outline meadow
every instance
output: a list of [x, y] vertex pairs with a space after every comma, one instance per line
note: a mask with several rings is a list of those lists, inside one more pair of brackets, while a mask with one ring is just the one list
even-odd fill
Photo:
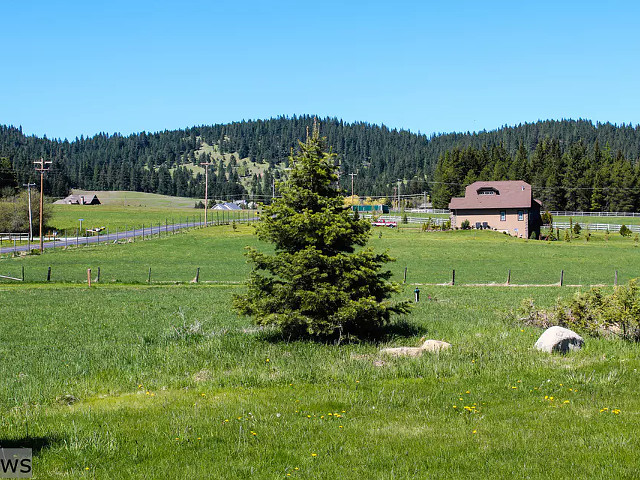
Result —
[[[374, 230], [370, 244], [378, 250], [387, 249], [399, 260], [389, 266], [398, 282], [408, 267], [408, 283], [398, 297], [413, 298], [414, 283], [421, 283], [421, 299], [406, 320], [378, 342], [340, 345], [289, 341], [230, 311], [230, 300], [250, 270], [242, 254], [244, 245], [258, 245], [249, 226], [216, 226], [143, 242], [60, 250], [43, 255], [0, 260], [0, 273], [25, 267], [26, 283], [0, 283], [0, 371], [5, 381], [0, 383], [0, 444], [34, 446], [34, 478], [470, 478], [636, 478], [640, 403], [638, 346], [620, 341], [588, 338], [584, 349], [565, 356], [543, 354], [531, 348], [542, 330], [521, 325], [508, 314], [528, 296], [544, 307], [580, 289], [573, 287], [480, 287], [461, 284], [503, 282], [510, 267], [513, 283], [553, 283], [564, 267], [567, 283], [613, 283], [613, 269], [619, 269], [620, 282], [638, 275], [640, 264], [635, 241], [616, 237], [546, 243], [515, 239], [491, 232], [422, 232], [418, 229]], [[385, 358], [378, 353], [382, 346], [417, 345], [421, 336], [451, 342], [451, 350], [416, 358]], [[86, 267], [102, 265], [103, 280], [89, 289], [86, 284]], [[146, 286], [146, 267], [151, 266], [158, 281]], [[423, 285], [449, 281], [455, 267], [457, 286]], [[52, 283], [42, 282], [42, 272], [53, 266]], [[187, 283], [201, 266], [201, 284]]]

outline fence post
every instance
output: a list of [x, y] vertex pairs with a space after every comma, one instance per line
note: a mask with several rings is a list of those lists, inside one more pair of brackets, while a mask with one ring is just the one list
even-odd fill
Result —
[[24, 264], [22, 267], [22, 280], [24, 283], [25, 277], [25, 273]]
[[405, 267], [404, 272], [404, 276], [403, 283], [405, 283], [406, 285], [407, 275], [407, 267]]
[[455, 269], [453, 269], [452, 272], [452, 277], [451, 284], [452, 286], [455, 285]]
[[510, 285], [511, 269], [508, 269], [508, 273], [507, 280], [506, 284], [509, 285]]
[[99, 266], [97, 272], [97, 277], [96, 282], [99, 282], [100, 280], [100, 275], [101, 271]]
[[615, 270], [614, 281], [614, 286], [617, 286], [618, 284], [618, 272], [619, 271]]
[[144, 242], [145, 227], [143, 222], [142, 227], [142, 239]]
[[47, 282], [49, 282], [51, 278], [51, 266], [48, 267], [47, 278]]
[[151, 280], [151, 267], [149, 267], [148, 274], [148, 284], [150, 284]]
[[89, 267], [87, 270], [88, 286], [91, 287], [91, 270]]
[[564, 283], [564, 270], [561, 270], [560, 282], [560, 286], [562, 287]]

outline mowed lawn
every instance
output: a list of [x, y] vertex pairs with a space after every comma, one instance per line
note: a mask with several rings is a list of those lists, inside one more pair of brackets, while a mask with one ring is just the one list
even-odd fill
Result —
[[[33, 478], [637, 478], [640, 414], [638, 345], [589, 337], [583, 350], [564, 356], [542, 354], [531, 347], [542, 331], [520, 325], [507, 314], [528, 296], [544, 307], [577, 290], [571, 287], [469, 287], [421, 286], [421, 299], [404, 324], [379, 343], [340, 345], [286, 341], [231, 312], [230, 299], [249, 270], [241, 253], [245, 244], [258, 245], [248, 227], [223, 226], [132, 244], [81, 248], [0, 262], [0, 273], [25, 266], [27, 277], [52, 265], [54, 283], [0, 284], [0, 373], [0, 444], [35, 447]], [[390, 266], [399, 280], [406, 265], [409, 282], [446, 282], [453, 267], [460, 282], [505, 282], [507, 267], [529, 283], [558, 281], [560, 268], [583, 275], [581, 283], [612, 283], [614, 267], [620, 270], [621, 282], [638, 272], [637, 248], [631, 239], [619, 239], [547, 243], [517, 240], [485, 232], [428, 233], [375, 231], [371, 243], [377, 250], [387, 248], [399, 261]], [[383, 345], [418, 345], [420, 336], [451, 342], [451, 350], [418, 358], [385, 358], [378, 353]], [[145, 285], [137, 271], [148, 265], [163, 272], [164, 280], [189, 281], [198, 265], [207, 284]], [[102, 265], [104, 281], [90, 289], [75, 275], [88, 265]], [[406, 285], [399, 298], [413, 298], [414, 285]]]

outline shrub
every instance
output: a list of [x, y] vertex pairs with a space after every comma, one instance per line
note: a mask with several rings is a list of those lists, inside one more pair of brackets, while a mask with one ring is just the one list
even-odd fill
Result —
[[623, 237], [627, 237], [631, 235], [632, 233], [632, 232], [627, 226], [623, 224], [620, 228], [620, 233]]
[[579, 235], [581, 232], [581, 227], [579, 223], [576, 223], [573, 228], [573, 230], [574, 234]]
[[471, 228], [470, 223], [468, 219], [466, 219], [461, 223], [461, 227], [463, 230], [467, 230]]
[[532, 299], [525, 299], [517, 311], [518, 320], [527, 324], [547, 328], [553, 325], [557, 325], [572, 329], [593, 336], [617, 336], [627, 340], [640, 341], [640, 288], [635, 279], [630, 281], [628, 285], [615, 287], [613, 293], [606, 295], [598, 288], [593, 288], [586, 292], [579, 292], [569, 299], [558, 301], [555, 306], [548, 310], [537, 310]]
[[552, 225], [553, 221], [553, 218], [549, 211], [545, 211], [541, 216], [542, 224], [547, 225]]

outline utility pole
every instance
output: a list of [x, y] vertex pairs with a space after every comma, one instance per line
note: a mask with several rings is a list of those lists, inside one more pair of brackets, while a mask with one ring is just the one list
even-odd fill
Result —
[[206, 227], [208, 225], [207, 221], [208, 199], [208, 166], [214, 164], [211, 162], [201, 162], [200, 165], [204, 166], [205, 170], [205, 222], [204, 222]]
[[33, 161], [36, 166], [36, 171], [40, 172], [40, 179], [41, 183], [40, 194], [39, 221], [40, 248], [40, 252], [42, 253], [44, 249], [43, 244], [43, 184], [44, 172], [49, 171], [49, 165], [53, 162], [49, 161], [45, 161], [42, 157], [39, 161]]
[[351, 176], [351, 187], [352, 194], [351, 192], [352, 200], [353, 202], [354, 190], [354, 177], [358, 175], [357, 171], [356, 173], [351, 173], [347, 175]]
[[397, 179], [397, 208], [399, 211], [400, 207], [400, 186], [402, 181], [401, 179]]
[[34, 183], [27, 183], [29, 184], [24, 184], [22, 185], [28, 188], [28, 198], [29, 220], [29, 251], [30, 249], [30, 243], [33, 239], [32, 222], [32, 217], [31, 196], [31, 187], [37, 185]]

